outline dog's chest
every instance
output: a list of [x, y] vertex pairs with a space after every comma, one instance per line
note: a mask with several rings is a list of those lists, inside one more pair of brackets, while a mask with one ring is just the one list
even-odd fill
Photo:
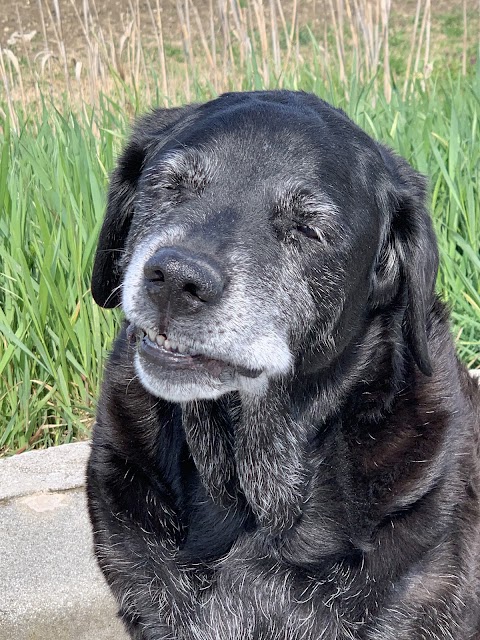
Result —
[[[318, 640], [318, 630], [322, 629], [324, 639], [355, 638], [365, 622], [365, 604], [369, 599], [371, 590], [366, 583], [364, 574], [351, 564], [330, 561], [312, 571], [297, 568], [283, 557], [268, 535], [259, 530], [252, 513], [246, 506], [220, 506], [209, 498], [192, 461], [179, 458], [178, 470], [183, 477], [181, 510], [185, 525], [184, 537], [177, 552], [169, 560], [169, 592], [158, 596], [158, 602], [166, 601], [165, 615], [172, 620], [172, 627], [182, 630], [180, 637], [231, 640], [245, 640], [249, 638], [286, 638], [290, 640]], [[337, 535], [336, 545], [342, 544]]]
[[[260, 638], [298, 640], [317, 640], [320, 629], [325, 640], [351, 639], [359, 638], [358, 632], [365, 627], [371, 589], [365, 583], [365, 577], [352, 571], [350, 566], [332, 564], [326, 568], [322, 577], [310, 576], [284, 564], [261, 555], [261, 548], [249, 535], [238, 540], [227, 555], [208, 570], [202, 571], [199, 566], [180, 569], [181, 582], [177, 593], [170, 592], [167, 597], [175, 596], [175, 604], [170, 610], [173, 614], [172, 625], [183, 638], [208, 638], [212, 640], [243, 640]], [[182, 607], [187, 590], [189, 607]]]

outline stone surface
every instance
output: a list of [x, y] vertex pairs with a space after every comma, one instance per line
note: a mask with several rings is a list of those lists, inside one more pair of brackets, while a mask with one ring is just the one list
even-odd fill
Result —
[[69, 444], [48, 449], [28, 452], [0, 460], [0, 500], [9, 499], [36, 492], [61, 491], [80, 487], [85, 484], [85, 469], [90, 447], [88, 442]]
[[0, 460], [0, 640], [126, 640], [127, 636], [116, 616], [116, 605], [93, 559], [90, 525], [87, 514], [84, 487], [85, 466], [89, 447], [85, 442], [47, 450], [22, 454], [14, 458]]

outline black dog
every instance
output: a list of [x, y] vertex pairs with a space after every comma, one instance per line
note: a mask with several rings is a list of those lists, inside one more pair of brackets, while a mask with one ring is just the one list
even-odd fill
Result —
[[436, 242], [425, 204], [425, 181], [407, 163], [371, 139], [338, 110], [309, 94], [282, 91], [224, 95], [208, 104], [156, 111], [139, 121], [114, 173], [93, 274], [92, 293], [102, 307], [122, 306], [127, 319], [106, 368], [88, 472], [88, 493], [97, 559], [119, 603], [120, 614], [133, 639], [144, 640], [472, 640], [480, 637], [479, 401], [477, 387], [456, 357], [445, 310], [433, 293], [438, 264]]

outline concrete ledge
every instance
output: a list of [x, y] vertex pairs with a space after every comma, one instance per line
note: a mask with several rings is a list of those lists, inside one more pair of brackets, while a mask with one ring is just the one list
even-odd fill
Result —
[[0, 461], [0, 640], [126, 640], [127, 636], [120, 621], [116, 618], [116, 605], [93, 558], [91, 532], [87, 513], [84, 488], [86, 463], [89, 447], [86, 442], [26, 453]]
[[85, 470], [90, 448], [87, 442], [70, 444], [48, 449], [28, 452], [15, 456], [0, 461], [0, 501], [36, 493], [56, 491], [63, 491], [83, 487], [85, 483]]
[[[30, 452], [0, 461], [0, 640], [127, 640], [127, 636], [116, 615], [116, 605], [93, 558], [90, 525], [87, 514], [84, 486], [85, 482], [85, 467], [89, 451], [89, 443], [77, 443], [40, 451]], [[480, 369], [471, 373], [480, 380]]]

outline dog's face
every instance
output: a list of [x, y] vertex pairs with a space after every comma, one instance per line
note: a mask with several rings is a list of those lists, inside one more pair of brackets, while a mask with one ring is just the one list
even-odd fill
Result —
[[374, 310], [400, 297], [406, 309], [405, 338], [421, 368], [428, 373], [422, 292], [431, 292], [436, 270], [436, 254], [432, 230], [423, 205], [423, 181], [409, 167], [365, 135], [344, 114], [312, 96], [287, 92], [229, 94], [205, 105], [155, 112], [139, 123], [112, 179], [107, 214], [100, 238], [92, 284], [94, 298], [104, 306], [115, 306], [120, 300], [137, 346], [135, 365], [141, 382], [152, 394], [176, 402], [215, 397], [227, 392], [262, 393], [271, 378], [329, 366], [360, 334]]

